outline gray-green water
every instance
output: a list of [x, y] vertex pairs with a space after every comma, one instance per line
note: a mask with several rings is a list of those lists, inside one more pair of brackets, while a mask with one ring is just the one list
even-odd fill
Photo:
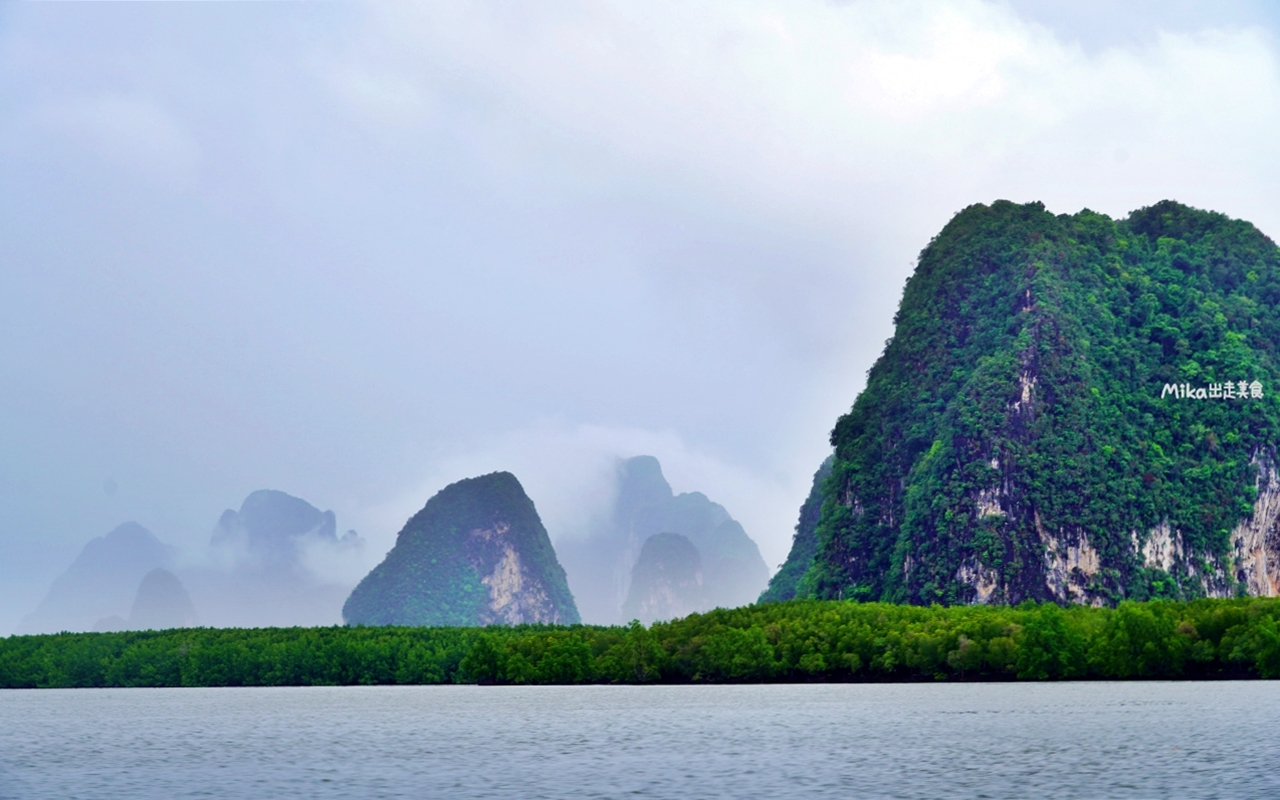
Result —
[[1280, 682], [1222, 683], [939, 684], [622, 687], [411, 687], [0, 691], [0, 798], [314, 798], [347, 797], [482, 798], [784, 798], [789, 797], [1280, 798]]

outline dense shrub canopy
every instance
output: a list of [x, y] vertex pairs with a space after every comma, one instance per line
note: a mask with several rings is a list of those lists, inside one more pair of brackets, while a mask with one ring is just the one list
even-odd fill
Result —
[[0, 641], [0, 687], [215, 686], [487, 683], [639, 683], [660, 682], [1148, 679], [1280, 677], [1280, 599], [1243, 599], [1140, 603], [1126, 602], [1114, 609], [1027, 603], [1016, 607], [983, 606], [927, 607], [841, 601], [792, 601], [698, 614], [649, 627], [535, 626], [460, 628], [185, 629], [168, 631], [11, 637]]

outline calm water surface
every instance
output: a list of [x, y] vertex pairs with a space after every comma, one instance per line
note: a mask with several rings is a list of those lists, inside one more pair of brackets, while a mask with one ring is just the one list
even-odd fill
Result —
[[665, 687], [411, 687], [0, 691], [0, 798], [308, 798], [353, 797], [488, 798], [775, 798], [793, 797], [980, 798], [1280, 798], [1280, 682], [1200, 683], [961, 684]]

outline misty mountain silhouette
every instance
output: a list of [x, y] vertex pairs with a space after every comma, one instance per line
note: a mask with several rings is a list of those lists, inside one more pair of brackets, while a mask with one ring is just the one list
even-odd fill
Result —
[[651, 456], [638, 456], [617, 462], [617, 495], [609, 517], [598, 523], [593, 534], [583, 540], [563, 539], [556, 546], [584, 620], [595, 624], [616, 624], [624, 621], [622, 606], [628, 595], [632, 572], [646, 540], [657, 533], [676, 533], [686, 537], [699, 552], [703, 577], [702, 610], [716, 606], [733, 607], [753, 602], [766, 585], [770, 575], [755, 543], [725, 509], [698, 491], [675, 495], [664, 477], [658, 460]]
[[184, 627], [193, 627], [200, 624], [191, 599], [181, 581], [169, 570], [158, 568], [146, 573], [138, 588], [128, 622], [128, 628], [136, 630], [159, 630]]
[[239, 510], [224, 510], [211, 536], [208, 562], [179, 572], [206, 624], [219, 627], [253, 627], [339, 624], [340, 610], [351, 585], [317, 575], [309, 565], [309, 557], [319, 553], [335, 559], [355, 558], [364, 542], [352, 530], [340, 538], [336, 535], [336, 518], [332, 511], [321, 511], [306, 501], [277, 490], [257, 490], [246, 497]]
[[633, 569], [627, 598], [622, 605], [623, 616], [628, 619], [637, 619], [644, 624], [686, 616], [705, 607], [702, 564], [698, 550], [687, 537], [672, 533], [658, 533], [646, 539]]
[[224, 511], [212, 536], [211, 544], [220, 547], [243, 547], [255, 560], [259, 566], [288, 569], [296, 559], [299, 540], [306, 537], [336, 543], [336, 518], [332, 511], [322, 512], [306, 501], [277, 490], [258, 490], [247, 496], [238, 512], [230, 509]]
[[151, 570], [170, 564], [174, 556], [173, 549], [159, 541], [152, 533], [135, 522], [125, 522], [104, 536], [89, 541], [67, 570], [56, 578], [48, 592], [34, 611], [22, 620], [17, 632], [23, 634], [91, 630], [98, 621], [110, 616], [123, 616], [129, 609], [141, 579]]

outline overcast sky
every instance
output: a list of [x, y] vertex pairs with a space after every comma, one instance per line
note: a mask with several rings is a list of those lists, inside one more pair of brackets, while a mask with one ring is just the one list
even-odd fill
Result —
[[580, 528], [613, 457], [658, 455], [676, 491], [700, 490], [727, 506], [777, 566], [836, 417], [851, 405], [882, 345], [915, 256], [956, 211], [974, 202], [1042, 200], [1055, 213], [1091, 208], [1117, 217], [1166, 197], [1251, 220], [1272, 237], [1280, 233], [1280, 16], [1261, 2], [646, 2], [641, 3], [1, 4], [0, 15], [0, 635], [11, 630], [87, 540], [131, 518], [181, 547], [203, 544], [221, 512], [257, 488], [279, 488], [337, 513], [340, 529], [357, 528], [380, 558], [407, 517], [447, 482], [500, 468], [517, 473], [556, 537]]

